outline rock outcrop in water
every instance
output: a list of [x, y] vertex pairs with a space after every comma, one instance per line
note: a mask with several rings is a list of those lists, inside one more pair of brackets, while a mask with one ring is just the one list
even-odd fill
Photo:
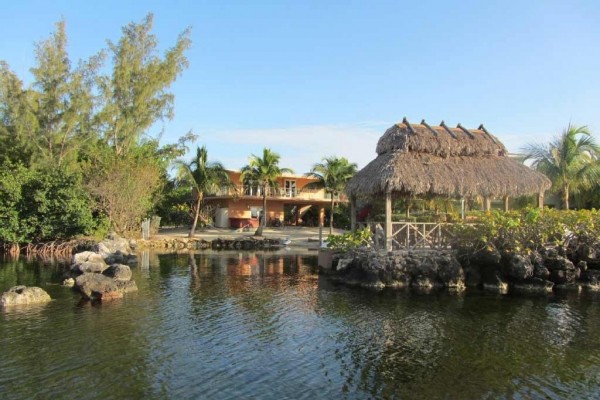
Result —
[[0, 306], [6, 307], [39, 304], [43, 304], [51, 301], [51, 299], [47, 292], [38, 287], [16, 286], [3, 293], [0, 299]]
[[122, 297], [126, 293], [137, 291], [137, 285], [132, 279], [132, 273], [129, 265], [137, 265], [137, 258], [132, 253], [132, 249], [129, 241], [123, 238], [106, 239], [96, 245], [94, 251], [86, 251], [78, 253], [73, 256], [73, 264], [70, 270], [70, 277], [64, 280], [64, 285], [73, 285], [81, 294], [83, 298], [93, 300], [108, 300]]
[[370, 287], [411, 287], [419, 289], [428, 289], [444, 287], [461, 290], [465, 287], [464, 272], [452, 251], [441, 251], [425, 250], [413, 251], [409, 250], [390, 252], [379, 252], [367, 250], [358, 250], [338, 257], [333, 276], [338, 280], [351, 284]]
[[332, 271], [327, 271], [335, 280], [354, 285], [369, 287], [392, 287], [396, 288], [409, 287], [424, 290], [443, 287], [458, 290], [465, 288], [480, 288], [499, 293], [506, 293], [510, 290], [522, 293], [547, 293], [556, 290], [580, 290], [584, 288], [588, 290], [600, 291], [600, 269], [589, 268], [588, 261], [593, 265], [600, 267], [598, 260], [588, 258], [575, 264], [568, 258], [566, 252], [561, 248], [547, 246], [540, 251], [529, 254], [502, 254], [493, 250], [485, 250], [469, 257], [451, 250], [402, 250], [390, 252], [383, 252], [367, 249], [357, 250], [334, 256]]

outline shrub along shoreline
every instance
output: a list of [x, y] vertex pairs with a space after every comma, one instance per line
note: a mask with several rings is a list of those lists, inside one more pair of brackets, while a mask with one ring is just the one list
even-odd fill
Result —
[[525, 209], [519, 211], [486, 213], [474, 224], [459, 223], [453, 227], [455, 236], [451, 250], [406, 250], [390, 252], [382, 252], [359, 246], [360, 240], [354, 249], [347, 245], [334, 258], [333, 278], [343, 282], [370, 287], [412, 287], [420, 289], [443, 287], [461, 290], [470, 286], [502, 293], [512, 290], [516, 291], [548, 293], [555, 289], [579, 289], [583, 287], [593, 290], [600, 290], [600, 212], [596, 210], [568, 211]]

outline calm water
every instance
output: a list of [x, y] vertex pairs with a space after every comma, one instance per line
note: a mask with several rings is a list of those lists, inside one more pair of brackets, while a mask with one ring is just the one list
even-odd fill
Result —
[[317, 258], [311, 255], [260, 253], [202, 253], [193, 255], [149, 255], [149, 266], [140, 266], [133, 271], [140, 291], [120, 301], [96, 305], [78, 303], [78, 295], [60, 286], [61, 268], [25, 262], [0, 262], [0, 291], [17, 284], [40, 285], [56, 300], [44, 307], [0, 312], [0, 399], [124, 398], [163, 399], [205, 398], [209, 399], [420, 398], [473, 399], [486, 398], [600, 398], [600, 298], [589, 295], [520, 298], [472, 293], [460, 295], [447, 293], [425, 294], [368, 291], [337, 286], [311, 272]]

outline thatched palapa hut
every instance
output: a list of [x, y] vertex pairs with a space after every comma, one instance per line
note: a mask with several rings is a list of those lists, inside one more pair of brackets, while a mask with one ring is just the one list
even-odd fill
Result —
[[[377, 157], [355, 175], [347, 186], [346, 191], [354, 206], [356, 197], [386, 196], [386, 231], [388, 238], [391, 234], [391, 195], [416, 197], [423, 196], [438, 196], [462, 199], [467, 197], [484, 196], [485, 209], [489, 209], [490, 198], [504, 198], [506, 208], [509, 196], [538, 194], [542, 206], [544, 191], [550, 188], [551, 183], [547, 177], [509, 157], [503, 144], [481, 125], [476, 129], [467, 129], [458, 124], [457, 128], [450, 128], [442, 121], [439, 126], [430, 126], [424, 120], [419, 124], [411, 124], [404, 118], [402, 122], [390, 127], [379, 140], [376, 149]], [[353, 209], [352, 218], [354, 223], [355, 213]]]

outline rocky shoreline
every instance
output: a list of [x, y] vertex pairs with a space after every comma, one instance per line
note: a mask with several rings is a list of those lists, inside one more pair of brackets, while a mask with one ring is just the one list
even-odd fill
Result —
[[402, 250], [390, 252], [377, 251], [370, 249], [357, 249], [346, 253], [334, 255], [331, 270], [321, 269], [333, 280], [351, 285], [374, 288], [412, 288], [423, 291], [439, 288], [461, 291], [470, 288], [476, 288], [498, 293], [550, 293], [555, 290], [583, 290], [600, 291], [600, 263], [595, 257], [573, 263], [560, 248], [548, 247], [539, 252], [526, 255], [513, 253], [504, 255], [491, 251], [480, 252], [474, 257], [466, 257], [453, 250]]
[[[70, 287], [79, 292], [83, 300], [100, 301], [122, 298], [124, 294], [137, 291], [137, 286], [132, 277], [131, 266], [137, 265], [137, 258], [133, 253], [135, 242], [123, 238], [116, 237], [99, 242], [87, 250], [76, 253], [72, 257], [72, 264], [70, 268], [65, 274], [62, 284], [63, 286]], [[2, 294], [0, 298], [0, 306], [4, 307], [23, 306], [48, 303], [51, 299], [47, 292], [38, 287], [15, 286]]]
[[281, 238], [258, 238], [250, 236], [246, 236], [238, 238], [217, 238], [210, 241], [196, 238], [177, 238], [173, 237], [154, 240], [141, 240], [137, 241], [137, 247], [147, 249], [184, 250], [263, 250], [278, 249], [287, 245], [288, 243], [287, 239]]

